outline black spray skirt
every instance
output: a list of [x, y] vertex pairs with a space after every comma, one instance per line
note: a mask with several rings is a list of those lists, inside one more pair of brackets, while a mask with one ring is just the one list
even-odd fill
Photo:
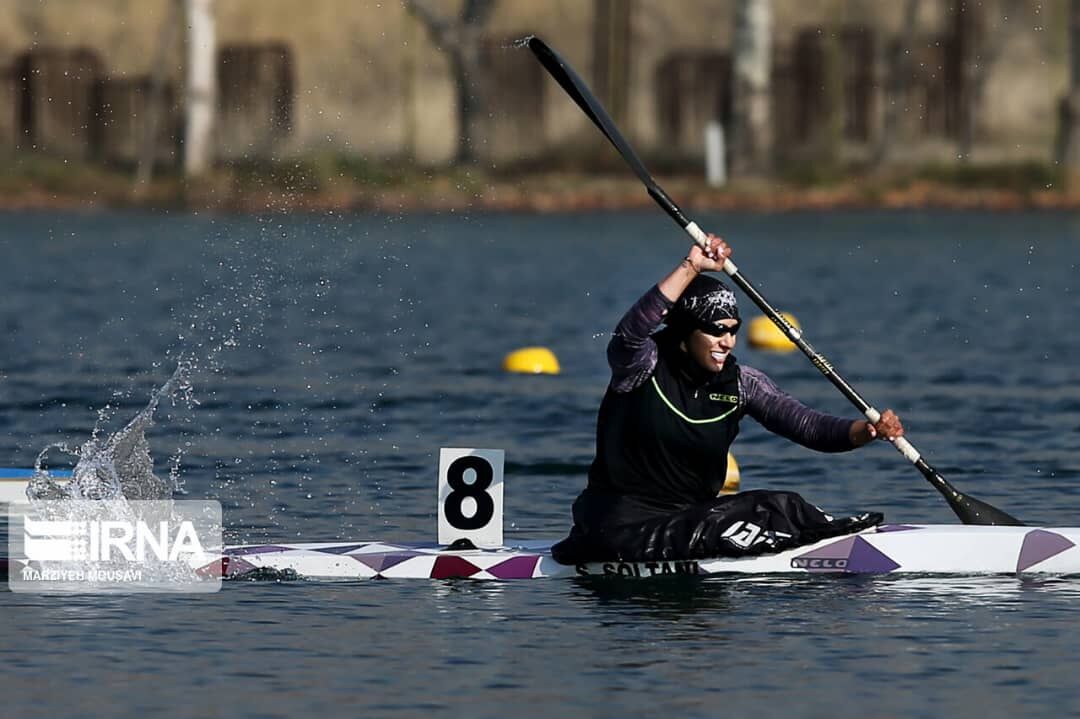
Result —
[[756, 490], [720, 497], [674, 510], [650, 511], [647, 506], [630, 498], [586, 489], [574, 503], [575, 524], [569, 536], [552, 547], [552, 558], [564, 564], [605, 561], [650, 561], [752, 556], [778, 552], [868, 528], [883, 522], [883, 514], [873, 512], [834, 519], [793, 492]]

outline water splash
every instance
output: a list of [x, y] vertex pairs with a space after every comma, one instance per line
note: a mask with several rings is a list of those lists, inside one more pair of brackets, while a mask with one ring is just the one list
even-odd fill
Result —
[[[154, 414], [163, 399], [180, 400], [190, 406], [194, 403], [190, 378], [192, 367], [190, 362], [181, 360], [173, 374], [152, 396], [147, 406], [120, 430], [103, 438], [100, 426], [104, 416], [102, 412], [88, 442], [74, 449], [63, 443], [49, 444], [37, 457], [27, 493], [31, 500], [81, 499], [104, 500], [167, 500], [182, 489], [178, 474], [171, 470], [167, 479], [154, 475], [154, 465], [146, 435], [147, 429], [153, 425]], [[79, 458], [70, 479], [67, 483], [59, 482], [42, 468], [53, 449]]]

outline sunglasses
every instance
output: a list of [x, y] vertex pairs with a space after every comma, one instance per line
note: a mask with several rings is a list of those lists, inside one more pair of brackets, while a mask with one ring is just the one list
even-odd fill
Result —
[[732, 326], [708, 324], [702, 323], [699, 327], [703, 333], [716, 337], [722, 337], [728, 334], [735, 336], [741, 327], [741, 320]]

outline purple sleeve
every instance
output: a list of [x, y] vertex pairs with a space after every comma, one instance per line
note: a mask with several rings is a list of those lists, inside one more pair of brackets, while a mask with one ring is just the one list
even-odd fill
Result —
[[674, 304], [662, 294], [657, 286], [653, 286], [628, 311], [619, 322], [608, 345], [607, 352], [609, 365], [612, 371], [611, 388], [617, 392], [629, 392], [644, 383], [653, 372], [657, 361], [657, 345], [650, 335]]
[[770, 431], [811, 449], [824, 452], [840, 452], [854, 449], [848, 436], [852, 420], [830, 415], [811, 409], [777, 387], [769, 377], [759, 370], [744, 366], [740, 366], [740, 390], [747, 413]]

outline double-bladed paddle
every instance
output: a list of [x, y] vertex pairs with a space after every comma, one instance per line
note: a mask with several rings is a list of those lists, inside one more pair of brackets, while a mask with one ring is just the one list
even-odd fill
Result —
[[[601, 131], [618, 151], [644, 184], [649, 195], [704, 249], [708, 246], [707, 236], [696, 223], [690, 220], [656, 182], [585, 83], [562, 57], [538, 38], [534, 36], [527, 39], [528, 46], [543, 66]], [[870, 422], [875, 424], [880, 420], [881, 414], [862, 398], [846, 380], [840, 376], [828, 361], [802, 338], [801, 332], [780, 315], [740, 272], [731, 260], [727, 259], [722, 269], [742, 291], [751, 299]], [[905, 437], [897, 437], [890, 441], [944, 497], [958, 517], [964, 524], [1023, 526], [1022, 522], [995, 507], [958, 491], [927, 462]]]

